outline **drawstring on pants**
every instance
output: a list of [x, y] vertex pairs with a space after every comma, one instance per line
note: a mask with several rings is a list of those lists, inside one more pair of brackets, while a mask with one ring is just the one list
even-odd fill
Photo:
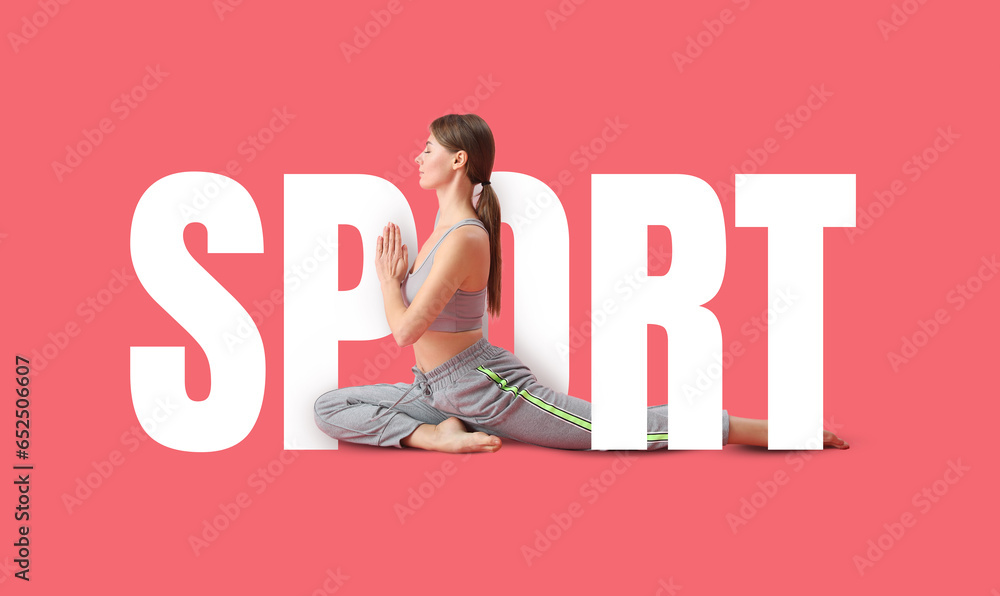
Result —
[[415, 390], [418, 390], [413, 397], [403, 403], [409, 403], [420, 398], [421, 395], [428, 396], [432, 394], [425, 375], [414, 367], [415, 378], [414, 382], [403, 394], [397, 401], [387, 408], [381, 409], [383, 410], [368, 420], [374, 420], [393, 410], [396, 406], [400, 404], [406, 396]]

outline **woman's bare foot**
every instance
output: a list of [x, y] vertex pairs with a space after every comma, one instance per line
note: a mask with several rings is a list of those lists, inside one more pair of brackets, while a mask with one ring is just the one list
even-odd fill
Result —
[[833, 432], [824, 430], [824, 447], [831, 446], [840, 449], [849, 449], [849, 444], [845, 441], [837, 436]]
[[410, 435], [402, 440], [402, 445], [428, 450], [452, 453], [487, 452], [494, 452], [500, 449], [502, 445], [500, 438], [483, 432], [469, 432], [462, 421], [455, 417], [451, 417], [436, 425], [428, 424], [422, 424]]
[[[767, 447], [768, 435], [768, 421], [761, 419], [753, 419], [737, 417], [730, 415], [729, 444], [743, 444]], [[849, 449], [848, 443], [830, 431], [823, 430], [824, 447], [829, 446], [839, 449]]]

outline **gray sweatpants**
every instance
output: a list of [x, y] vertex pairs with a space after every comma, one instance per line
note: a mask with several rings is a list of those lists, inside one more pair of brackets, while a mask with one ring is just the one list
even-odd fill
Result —
[[[591, 403], [553, 390], [540, 384], [528, 368], [515, 356], [505, 349], [491, 344], [484, 338], [426, 374], [414, 366], [415, 382], [339, 388], [322, 394], [315, 403], [315, 420], [321, 430], [336, 439], [372, 445], [401, 447], [401, 440], [409, 435], [422, 423], [437, 424], [452, 416], [459, 418], [472, 430], [547, 447], [582, 450], [591, 449]], [[667, 406], [648, 407], [647, 449], [658, 449], [667, 447]], [[729, 414], [723, 409], [723, 444], [728, 444]]]

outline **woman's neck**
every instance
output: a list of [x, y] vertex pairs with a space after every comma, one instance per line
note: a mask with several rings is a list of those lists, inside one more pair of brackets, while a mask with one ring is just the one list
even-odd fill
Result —
[[472, 206], [472, 185], [464, 176], [462, 180], [457, 180], [448, 186], [437, 190], [439, 206], [438, 226], [450, 227], [461, 220], [472, 217], [478, 217]]

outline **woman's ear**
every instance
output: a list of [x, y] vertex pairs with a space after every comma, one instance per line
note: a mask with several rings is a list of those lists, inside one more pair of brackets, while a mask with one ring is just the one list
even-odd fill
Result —
[[465, 166], [467, 159], [467, 154], [464, 150], [460, 150], [456, 152], [453, 163], [453, 169], [457, 169]]

